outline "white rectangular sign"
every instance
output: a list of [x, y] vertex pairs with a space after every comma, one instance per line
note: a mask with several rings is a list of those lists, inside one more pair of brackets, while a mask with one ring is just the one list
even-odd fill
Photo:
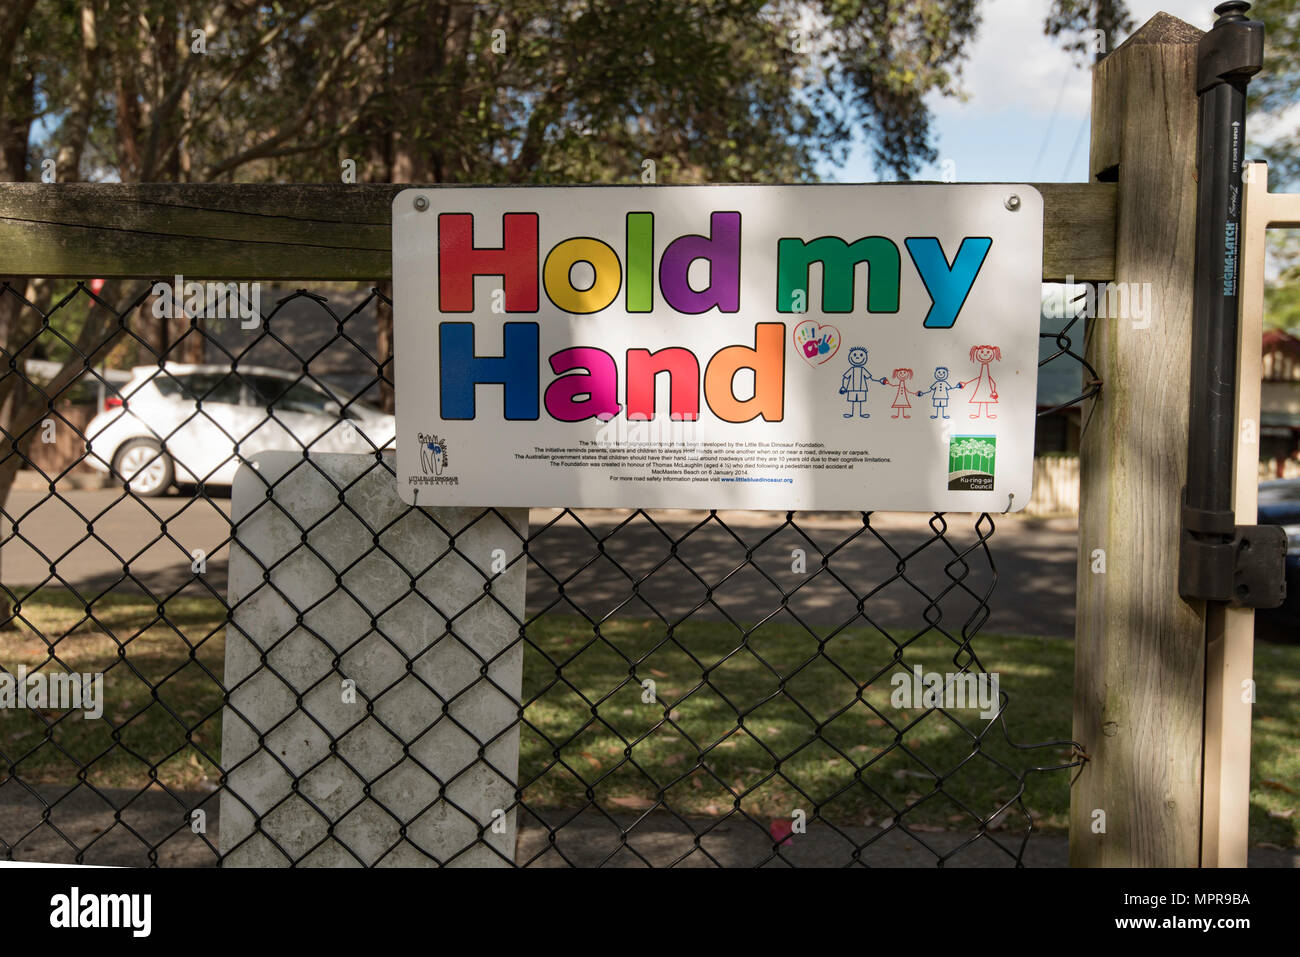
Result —
[[1031, 491], [1040, 311], [1043, 207], [1040, 194], [1026, 185], [757, 185], [679, 187], [415, 188], [399, 192], [393, 203], [394, 313], [398, 488], [405, 501], [421, 505], [552, 506], [1001, 511], [1022, 509]]

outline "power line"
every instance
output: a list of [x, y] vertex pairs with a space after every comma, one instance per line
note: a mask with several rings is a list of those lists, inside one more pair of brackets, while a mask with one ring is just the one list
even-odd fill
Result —
[[1037, 175], [1051, 137], [1060, 108], [1071, 70], [1068, 68], [1063, 75], [1051, 116], [1048, 123], [1040, 149], [1031, 173], [1031, 180], [1037, 180]]

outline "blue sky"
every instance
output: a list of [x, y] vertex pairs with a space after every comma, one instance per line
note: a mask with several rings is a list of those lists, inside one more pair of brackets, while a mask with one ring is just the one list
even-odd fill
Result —
[[[1049, 4], [1044, 0], [987, 0], [982, 5], [983, 18], [963, 69], [962, 87], [968, 95], [966, 102], [937, 97], [931, 100], [939, 162], [920, 171], [916, 179], [942, 180], [943, 162], [949, 160], [957, 181], [1058, 182], [1087, 180], [1091, 72], [1044, 33], [1043, 26]], [[1134, 21], [1139, 26], [1160, 10], [1207, 30], [1214, 19], [1211, 0], [1128, 0]], [[831, 182], [869, 182], [877, 180], [866, 150], [858, 148], [843, 167], [822, 167], [822, 177]]]

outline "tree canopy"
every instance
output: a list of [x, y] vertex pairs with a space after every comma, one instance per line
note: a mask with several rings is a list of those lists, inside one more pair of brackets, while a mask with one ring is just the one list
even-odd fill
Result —
[[[55, 159], [58, 179], [120, 179], [124, 181], [337, 181], [350, 160], [359, 180], [459, 182], [598, 182], [633, 179], [652, 158], [664, 182], [811, 180], [817, 161], [842, 159], [856, 135], [865, 141], [881, 176], [906, 179], [936, 157], [928, 99], [959, 94], [960, 65], [980, 21], [978, 0], [662, 0], [642, 5], [613, 0], [526, 0], [477, 4], [446, 0], [300, 0], [291, 4], [242, 0], [9, 0], [0, 7], [0, 133], [5, 145], [0, 179], [39, 179], [42, 161]], [[1095, 28], [1124, 29], [1123, 5], [1106, 0], [1057, 0], [1046, 27], [1070, 45]]]

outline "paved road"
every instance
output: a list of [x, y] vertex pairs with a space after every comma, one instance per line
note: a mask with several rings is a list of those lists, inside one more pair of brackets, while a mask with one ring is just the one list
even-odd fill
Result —
[[[1073, 633], [1076, 533], [1072, 522], [1001, 518], [985, 552], [974, 530], [975, 515], [950, 515], [943, 539], [918, 515], [875, 513], [868, 528], [855, 513], [802, 513], [797, 528], [784, 523], [784, 513], [724, 512], [725, 525], [701, 512], [665, 511], [649, 517], [618, 510], [582, 511], [577, 518], [546, 508], [532, 511], [528, 610], [604, 615], [725, 618], [747, 623], [769, 618], [831, 627], [857, 617], [891, 628], [916, 627], [928, 617], [955, 632], [978, 611], [982, 594], [996, 581], [985, 631], [1070, 637]], [[7, 585], [62, 584], [86, 595], [111, 590], [147, 588], [156, 595], [225, 593], [230, 500], [172, 496], [140, 502], [125, 499], [118, 490], [68, 490], [61, 499], [18, 488], [5, 508], [17, 528], [4, 521], [0, 570]], [[191, 571], [199, 549], [206, 569], [200, 577]], [[801, 548], [805, 569], [795, 568]]]
[[[1011, 867], [1023, 833], [1015, 831], [995, 832], [962, 849], [975, 832], [921, 828], [908, 833], [896, 828], [883, 834], [875, 827], [813, 824], [773, 858], [771, 839], [761, 823], [735, 816], [723, 820], [654, 813], [644, 816], [590, 811], [544, 811], [549, 823], [530, 812], [519, 812], [516, 864], [533, 867], [594, 866], [635, 867], [643, 866], [730, 867], [774, 866], [841, 867], [857, 862], [876, 867], [933, 867], [942, 856], [947, 867]], [[220, 822], [216, 792], [178, 792], [173, 796], [156, 789], [144, 791], [102, 788], [98, 796], [87, 788], [45, 789], [40, 797], [11, 783], [0, 787], [0, 856], [23, 861], [74, 863], [75, 852], [68, 842], [85, 849], [84, 863], [111, 866], [149, 866], [148, 845], [157, 846], [157, 864], [166, 867], [214, 867]], [[1025, 847], [1023, 862], [1028, 867], [1068, 867], [1068, 838], [1058, 833], [1035, 833]], [[1253, 847], [1248, 852], [1249, 867], [1300, 868], [1300, 851]], [[201, 837], [191, 831], [192, 808], [206, 811], [207, 832]], [[43, 800], [52, 807], [45, 822]], [[552, 845], [547, 823], [557, 831]], [[115, 821], [114, 807], [123, 809]]]

